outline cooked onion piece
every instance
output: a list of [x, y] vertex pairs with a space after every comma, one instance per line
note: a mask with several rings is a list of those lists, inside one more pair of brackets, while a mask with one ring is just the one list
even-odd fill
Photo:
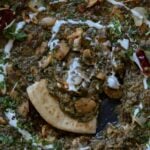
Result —
[[66, 55], [68, 54], [70, 49], [68, 45], [65, 41], [61, 41], [60, 45], [59, 43], [59, 48], [56, 53], [55, 56], [57, 60], [63, 60]]
[[99, 0], [88, 0], [88, 3], [87, 8], [94, 6], [98, 1]]
[[41, 68], [45, 68], [51, 63], [52, 59], [52, 55], [50, 53], [48, 56], [44, 56], [40, 62], [39, 60], [39, 67]]

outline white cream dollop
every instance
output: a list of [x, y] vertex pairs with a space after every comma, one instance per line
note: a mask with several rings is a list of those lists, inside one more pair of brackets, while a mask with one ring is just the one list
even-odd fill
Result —
[[112, 88], [113, 89], [119, 89], [120, 88], [120, 84], [118, 80], [115, 75], [110, 75], [107, 80], [108, 87]]
[[4, 81], [4, 75], [2, 74], [0, 74], [0, 83]]
[[15, 40], [10, 39], [6, 45], [5, 45], [4, 49], [4, 53], [7, 59], [8, 58], [10, 57], [10, 52], [13, 47], [14, 41]]
[[123, 40], [119, 39], [118, 42], [123, 48], [127, 50], [129, 47], [129, 40], [127, 39], [121, 39]]
[[17, 33], [18, 32], [22, 29], [24, 28], [22, 27], [24, 27], [26, 23], [23, 21], [21, 21], [17, 23], [15, 32]]

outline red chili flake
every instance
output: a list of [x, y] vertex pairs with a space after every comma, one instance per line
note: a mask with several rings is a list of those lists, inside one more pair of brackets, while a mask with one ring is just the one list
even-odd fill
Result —
[[0, 32], [8, 25], [10, 24], [15, 17], [15, 16], [12, 10], [8, 9], [2, 9], [4, 10], [0, 10]]
[[144, 51], [142, 50], [137, 50], [136, 53], [137, 57], [139, 60], [141, 66], [143, 70], [143, 73], [148, 76], [150, 76], [150, 63], [146, 56]]

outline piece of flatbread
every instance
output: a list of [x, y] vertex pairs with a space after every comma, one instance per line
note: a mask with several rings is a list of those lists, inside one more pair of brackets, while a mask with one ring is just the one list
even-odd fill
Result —
[[47, 81], [43, 79], [38, 82], [36, 82], [32, 85], [27, 88], [27, 92], [31, 102], [39, 113], [48, 123], [57, 128], [62, 130], [76, 133], [89, 134], [94, 134], [96, 131], [96, 115], [94, 119], [88, 122], [80, 122], [77, 120], [71, 118], [64, 113], [63, 112], [60, 108], [57, 99], [50, 95], [47, 86]]

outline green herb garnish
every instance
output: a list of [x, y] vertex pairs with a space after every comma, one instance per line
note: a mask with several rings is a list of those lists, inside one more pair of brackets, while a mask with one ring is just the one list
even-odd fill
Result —
[[53, 150], [62, 150], [63, 146], [62, 142], [58, 141], [56, 141], [55, 143], [54, 141], [53, 147], [54, 145]]
[[129, 48], [126, 53], [126, 55], [130, 60], [134, 60], [133, 59], [132, 57], [134, 52], [133, 48]]
[[0, 83], [0, 89], [4, 89], [5, 87], [5, 83], [6, 82], [2, 81]]
[[121, 24], [119, 20], [114, 18], [111, 23], [113, 25], [110, 29], [111, 34], [112, 34], [118, 37], [122, 35], [122, 28]]
[[5, 63], [4, 58], [4, 57], [1, 53], [0, 56], [0, 64], [4, 64]]
[[14, 141], [12, 136], [4, 135], [5, 134], [0, 134], [0, 143], [3, 144], [13, 144]]
[[150, 89], [150, 78], [148, 78], [147, 81], [148, 89]]
[[16, 24], [15, 23], [11, 25], [11, 26], [4, 30], [4, 32], [3, 32], [5, 37], [9, 39], [14, 39], [15, 40], [22, 41], [26, 39], [27, 38], [27, 34], [25, 32], [21, 31], [20, 30], [16, 32]]
[[17, 105], [16, 101], [7, 96], [3, 96], [5, 97], [0, 97], [0, 106], [4, 109], [10, 108], [8, 109], [12, 108], [10, 109], [15, 109]]

